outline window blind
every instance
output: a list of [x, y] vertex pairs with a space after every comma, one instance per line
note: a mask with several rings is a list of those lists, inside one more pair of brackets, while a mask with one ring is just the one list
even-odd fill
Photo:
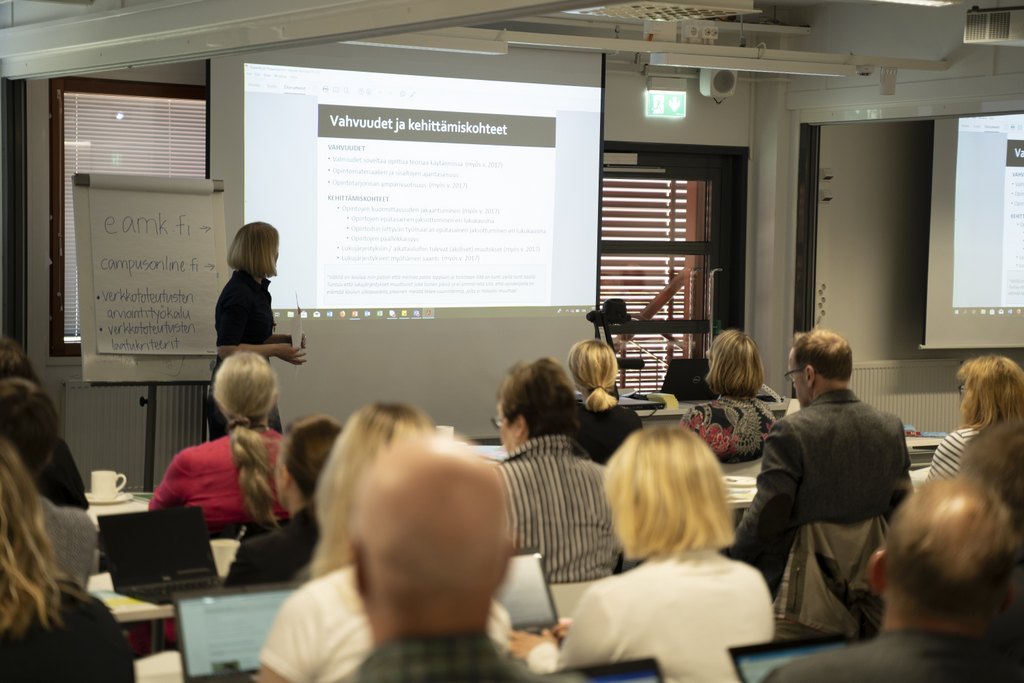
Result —
[[72, 176], [76, 173], [99, 173], [181, 177], [205, 177], [206, 155], [206, 105], [205, 100], [63, 92], [63, 155], [64, 167], [63, 190], [63, 257], [64, 280], [63, 301], [64, 339], [67, 344], [80, 342], [79, 296], [72, 189]]
[[[704, 269], [709, 249], [706, 212], [701, 209], [710, 186], [710, 182], [660, 177], [605, 177], [602, 185], [600, 299], [619, 298], [624, 300], [632, 317], [666, 321], [704, 319]], [[620, 335], [616, 341], [626, 358], [643, 358], [646, 368], [621, 372], [620, 385], [646, 392], [659, 390], [668, 362], [673, 358], [695, 357], [702, 354], [705, 335], [681, 335], [659, 335]], [[681, 242], [696, 242], [689, 251], [699, 253], [679, 253]], [[657, 311], [652, 303], [659, 295], [668, 299]], [[670, 296], [666, 289], [671, 283], [679, 288]]]

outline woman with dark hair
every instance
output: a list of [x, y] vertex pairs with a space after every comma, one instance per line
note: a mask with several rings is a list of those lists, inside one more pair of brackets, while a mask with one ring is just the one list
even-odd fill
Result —
[[[53, 449], [52, 455], [36, 482], [41, 494], [55, 505], [88, 509], [88, 504], [85, 494], [84, 483], [67, 444], [62, 438], [58, 438]], [[11, 338], [5, 336], [0, 338], [0, 379], [12, 378], [21, 378], [41, 387], [39, 379], [27, 355], [18, 342]]]
[[[269, 223], [255, 222], [244, 225], [235, 235], [228, 251], [228, 264], [234, 271], [218, 298], [215, 310], [215, 323], [217, 334], [217, 359], [212, 382], [216, 382], [217, 372], [224, 359], [239, 351], [253, 352], [268, 359], [276, 357], [295, 365], [305, 364], [305, 339], [299, 340], [299, 348], [293, 347], [294, 341], [290, 335], [276, 334], [269, 291], [270, 277], [277, 276], [276, 265], [279, 252], [279, 234]], [[226, 423], [215, 402], [208, 401], [209, 440], [213, 440], [226, 435]], [[279, 433], [282, 429], [276, 403], [269, 417], [269, 425]]]
[[290, 581], [309, 563], [319, 536], [313, 501], [318, 478], [341, 427], [337, 421], [327, 415], [314, 415], [299, 420], [291, 426], [282, 446], [275, 469], [275, 478], [278, 497], [291, 516], [289, 523], [280, 529], [242, 542], [225, 582], [229, 586], [236, 585]]
[[554, 359], [546, 358], [528, 364], [522, 363], [512, 367], [499, 389], [496, 423], [509, 458], [498, 468], [508, 494], [510, 523], [517, 546], [522, 549], [537, 549], [544, 557], [549, 581], [555, 584], [586, 581], [610, 575], [618, 563], [620, 550], [612, 529], [611, 514], [603, 493], [603, 467], [592, 461], [573, 437], [578, 429], [575, 392], [564, 371]]
[[3, 681], [103, 681], [113, 683], [134, 681], [133, 655], [117, 624], [104, 606], [68, 581], [59, 570], [52, 545], [46, 533], [38, 495], [30, 477], [11, 443], [0, 438], [0, 670]]

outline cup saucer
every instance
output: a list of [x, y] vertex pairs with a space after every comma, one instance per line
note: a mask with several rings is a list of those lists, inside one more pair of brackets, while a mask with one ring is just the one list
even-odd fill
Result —
[[110, 505], [128, 502], [132, 500], [132, 494], [127, 492], [120, 492], [113, 498], [99, 498], [90, 492], [86, 492], [85, 496], [90, 505]]

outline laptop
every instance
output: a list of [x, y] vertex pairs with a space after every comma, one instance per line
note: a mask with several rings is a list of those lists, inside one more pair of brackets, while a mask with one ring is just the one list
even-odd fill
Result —
[[730, 648], [729, 652], [736, 670], [742, 683], [761, 683], [776, 669], [794, 660], [831, 650], [847, 647], [848, 642], [841, 636], [826, 637]]
[[291, 583], [210, 590], [176, 595], [174, 602], [184, 678], [186, 683], [223, 683], [254, 680], [260, 667], [259, 654], [281, 605], [296, 589]]
[[506, 578], [495, 594], [495, 599], [504, 606], [509, 613], [512, 628], [516, 630], [537, 631], [554, 626], [558, 621], [557, 612], [548, 586], [541, 553], [532, 552], [513, 556], [509, 562]]
[[700, 402], [714, 399], [718, 396], [712, 392], [705, 382], [705, 378], [709, 370], [709, 364], [707, 359], [673, 359], [670, 363], [663, 380], [662, 393], [674, 394], [679, 401]]
[[201, 507], [183, 507], [128, 514], [100, 516], [98, 522], [114, 589], [118, 593], [154, 603], [169, 603], [173, 592], [203, 589], [220, 585]]
[[653, 659], [645, 659], [641, 660], [627, 661], [611, 664], [585, 667], [563, 671], [559, 675], [567, 673], [575, 673], [581, 675], [590, 683], [659, 683], [663, 680], [657, 662]]

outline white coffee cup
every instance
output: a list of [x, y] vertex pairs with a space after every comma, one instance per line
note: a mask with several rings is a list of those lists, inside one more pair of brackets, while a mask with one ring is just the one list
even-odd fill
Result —
[[218, 576], [224, 579], [228, 574], [231, 566], [234, 560], [240, 545], [240, 541], [233, 539], [212, 539], [210, 543]]
[[127, 478], [125, 474], [109, 470], [98, 470], [91, 473], [91, 495], [98, 500], [112, 500], [122, 492], [125, 487]]

